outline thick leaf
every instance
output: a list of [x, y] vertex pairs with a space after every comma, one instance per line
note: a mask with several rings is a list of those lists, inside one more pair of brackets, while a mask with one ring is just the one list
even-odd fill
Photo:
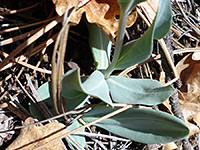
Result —
[[127, 13], [131, 11], [135, 6], [141, 2], [146, 1], [144, 0], [118, 0], [119, 5], [120, 3], [120, 8], [125, 12], [123, 13]]
[[[78, 91], [79, 89], [80, 91], [80, 87], [79, 87], [71, 82], [69, 82], [73, 88], [66, 87], [66, 85], [64, 85], [62, 86], [66, 89], [62, 91], [62, 96], [66, 98], [66, 106], [68, 110], [68, 111], [82, 106], [83, 103], [88, 99], [88, 95], [82, 92]], [[41, 86], [37, 89], [37, 91], [41, 99], [43, 100], [51, 106], [52, 106], [50, 95], [51, 89], [50, 91], [50, 86], [49, 82], [47, 82]], [[72, 77], [70, 73], [69, 71], [67, 74], [70, 74], [69, 76]], [[35, 107], [32, 109], [34, 112]], [[74, 77], [73, 80], [74, 81], [75, 81]], [[52, 113], [54, 114], [53, 110]], [[77, 83], [79, 83], [78, 81]], [[33, 105], [32, 103], [31, 105]], [[34, 114], [36, 114], [35, 112]], [[66, 92], [63, 92], [64, 91]]]
[[111, 42], [110, 42], [105, 34], [102, 29], [101, 29], [95, 24], [91, 24], [87, 23], [87, 25], [89, 32], [89, 43], [91, 48], [95, 63], [96, 69], [100, 70], [104, 70], [108, 67], [109, 63], [110, 54], [111, 46]]
[[80, 93], [84, 93], [86, 94], [100, 99], [106, 103], [112, 106], [112, 101], [109, 95], [109, 91], [107, 83], [104, 78], [104, 76], [101, 72], [97, 70], [93, 72], [87, 80], [82, 84], [81, 81], [79, 73], [79, 69], [75, 69], [77, 70], [71, 70], [65, 74], [65, 75], [63, 78], [63, 82], [62, 95], [66, 98], [71, 98], [75, 96], [82, 94]]
[[93, 72], [90, 76], [83, 84], [84, 90], [86, 94], [87, 92], [87, 94], [98, 98], [111, 105], [112, 105], [112, 100], [110, 99], [109, 90], [107, 83], [104, 76], [100, 71], [97, 70]]
[[[79, 143], [79, 144], [83, 149], [85, 146], [85, 142], [86, 144], [85, 137], [84, 136], [78, 135], [71, 135], [74, 140], [78, 143]], [[81, 125], [76, 119], [67, 129], [69, 130], [67, 131], [71, 131], [82, 126]], [[74, 142], [70, 140], [71, 139], [67, 137], [67, 138], [77, 150], [81, 150], [80, 149]], [[80, 132], [84, 132], [85, 129], [81, 129]]]
[[[80, 69], [71, 69], [73, 70], [69, 70], [63, 77], [62, 84], [62, 95], [67, 98], [74, 97], [74, 95], [75, 95], [79, 94], [78, 95], [83, 92], [82, 85], [79, 73], [80, 73], [79, 70]], [[74, 90], [77, 92], [72, 92], [72, 90]]]
[[70, 98], [66, 98], [65, 103], [68, 111], [71, 110], [73, 110], [83, 106], [86, 101], [88, 100], [89, 96], [87, 94], [83, 93], [80, 93], [82, 94], [75, 96], [77, 97]]
[[[171, 22], [170, 13], [171, 15], [170, 1], [168, 0], [160, 0], [156, 18], [155, 17], [154, 21], [151, 26], [144, 34], [141, 38], [136, 41], [133, 41], [126, 44], [122, 47], [122, 50], [119, 58], [117, 63], [115, 67], [115, 70], [121, 70], [131, 66], [138, 63], [142, 62], [148, 58], [149, 58], [152, 52], [153, 46], [153, 38], [157, 38], [155, 39], [161, 38], [169, 31]], [[155, 35], [154, 36], [154, 31], [157, 30], [155, 33]], [[167, 5], [162, 5], [165, 4]], [[165, 16], [166, 14], [166, 18]]]
[[47, 82], [45, 83], [38, 88], [37, 91], [39, 95], [42, 100], [48, 99], [50, 96], [50, 91], [49, 82]]
[[[133, 108], [119, 114], [108, 119], [102, 121], [96, 124], [94, 124], [109, 131], [120, 136], [139, 142], [144, 143], [150, 143], [155, 144], [166, 143], [178, 140], [188, 135], [189, 131], [189, 130], [186, 125], [183, 121], [167, 113], [150, 109], [138, 108]], [[112, 109], [104, 107], [98, 107], [96, 108], [95, 108], [90, 112], [83, 115], [82, 119], [87, 123], [95, 120], [115, 110], [116, 109]]]
[[107, 82], [109, 86], [110, 91], [113, 101], [120, 103], [133, 104], [137, 104], [154, 105], [162, 103], [164, 101], [172, 94], [173, 90], [171, 86], [164, 86], [159, 82], [155, 80], [145, 79], [135, 79], [122, 77], [116, 76], [112, 76], [108, 78]]
[[[109, 91], [107, 83], [104, 78], [104, 76], [100, 71], [96, 71], [92, 73], [90, 77], [85, 80], [83, 84], [82, 84], [78, 69], [76, 70], [71, 70], [66, 73], [63, 77], [62, 88], [62, 95], [66, 100], [66, 106], [68, 110], [72, 110], [76, 108], [81, 107], [87, 99], [91, 96], [95, 97], [100, 99], [111, 106], [112, 106], [112, 101], [109, 95]], [[50, 86], [49, 82], [48, 82], [39, 87], [37, 91], [42, 100], [44, 100], [51, 106], [52, 106], [50, 92]], [[41, 114], [39, 113], [37, 108], [33, 106], [35, 104], [30, 104], [30, 108], [34, 114], [40, 118], [42, 118]], [[52, 113], [54, 114], [54, 112], [52, 109]]]
[[160, 39], [162, 38], [169, 32], [171, 24], [172, 19], [172, 15], [171, 4], [169, 0], [160, 0], [159, 3], [159, 7], [162, 7], [158, 9], [158, 13], [157, 13], [155, 26], [154, 29], [155, 27], [154, 39]]
[[149, 58], [152, 52], [153, 46], [153, 26], [151, 26], [140, 39], [136, 41], [132, 41], [128, 43], [122, 47], [122, 51], [119, 58], [115, 68], [115, 70], [121, 70], [131, 66], [138, 63], [142, 62], [148, 58]]

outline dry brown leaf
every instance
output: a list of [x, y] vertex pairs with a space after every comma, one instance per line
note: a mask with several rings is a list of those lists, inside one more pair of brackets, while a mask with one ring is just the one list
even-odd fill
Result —
[[200, 110], [200, 66], [200, 61], [193, 60], [193, 53], [191, 53], [187, 55], [176, 65], [177, 72], [179, 75], [183, 84], [183, 85], [180, 90], [179, 95], [180, 101], [179, 101], [181, 106], [184, 117], [186, 121], [186, 123], [190, 130], [190, 136], [200, 131], [197, 125], [190, 122], [189, 121], [194, 118], [196, 114], [199, 114]]
[[[113, 39], [116, 37], [118, 28], [119, 20], [120, 19], [116, 19], [116, 15], [119, 15], [120, 13], [120, 7], [117, 1], [118, 0], [90, 0], [90, 1], [77, 10], [76, 12], [72, 14], [70, 21], [72, 23], [76, 25], [77, 24], [78, 24], [84, 12], [86, 13], [86, 17], [89, 23], [96, 23], [106, 34], [110, 40], [114, 41]], [[63, 15], [66, 9], [71, 2], [71, 4], [70, 8], [71, 8], [78, 5], [81, 0], [56, 0], [52, 0], [55, 5], [57, 13], [60, 15]], [[129, 15], [127, 23], [127, 27], [129, 27], [133, 25], [137, 17], [137, 14], [135, 10], [134, 12]]]
[[186, 101], [189, 102], [195, 103], [200, 105], [200, 61], [196, 61], [192, 59], [192, 53], [186, 56], [177, 64], [176, 68], [179, 75], [182, 81], [183, 85], [181, 88], [181, 91]]
[[199, 112], [195, 114], [191, 116], [190, 115], [190, 120], [194, 121], [199, 128], [200, 126], [200, 112]]
[[194, 52], [192, 56], [192, 59], [197, 61], [200, 60], [200, 52]]
[[159, 4], [159, 0], [147, 0], [147, 3], [156, 11], [157, 11]]
[[188, 103], [184, 101], [180, 101], [180, 103], [182, 110], [185, 120], [185, 122], [189, 128], [190, 131], [189, 136], [195, 135], [194, 134], [199, 132], [200, 130], [196, 124], [194, 124], [188, 121], [192, 120], [191, 119], [193, 115], [197, 114], [200, 110], [200, 108], [197, 104], [193, 103]]
[[172, 143], [167, 143], [164, 148], [166, 150], [177, 150], [178, 147], [177, 146], [174, 142], [170, 142]]
[[[35, 146], [39, 147], [40, 145], [44, 145], [39, 148], [39, 149], [44, 150], [65, 150], [65, 146], [63, 144], [61, 140], [55, 140], [45, 145], [42, 144], [46, 143], [52, 140], [55, 136], [53, 135], [49, 137], [48, 137], [44, 140], [40, 141], [37, 139], [40, 139], [44, 137], [65, 127], [66, 126], [60, 123], [52, 122], [50, 123], [49, 123], [44, 126], [36, 126], [34, 125], [21, 129], [20, 135], [17, 138], [7, 149], [8, 150], [18, 149], [23, 150], [30, 150], [34, 149]], [[30, 117], [25, 120], [24, 125], [28, 125], [29, 124], [34, 123], [34, 122], [33, 118]], [[38, 142], [35, 142], [36, 141]]]
[[159, 0], [148, 0], [139, 4], [138, 5], [145, 15], [147, 20], [151, 23], [152, 23], [156, 15], [156, 12], [158, 8], [159, 2]]

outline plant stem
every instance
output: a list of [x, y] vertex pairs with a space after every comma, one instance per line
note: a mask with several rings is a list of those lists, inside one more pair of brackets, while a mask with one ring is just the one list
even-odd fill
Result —
[[114, 53], [113, 60], [107, 69], [105, 73], [105, 78], [107, 79], [114, 70], [114, 68], [116, 65], [120, 55], [123, 43], [124, 38], [124, 34], [126, 26], [127, 19], [128, 15], [128, 12], [126, 15], [123, 10], [121, 10], [120, 15], [119, 25], [118, 29], [118, 33], [116, 43], [116, 48]]

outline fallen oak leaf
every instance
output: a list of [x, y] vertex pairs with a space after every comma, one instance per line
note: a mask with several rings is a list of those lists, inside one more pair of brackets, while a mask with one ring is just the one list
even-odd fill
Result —
[[198, 61], [196, 60], [200, 60], [200, 52], [194, 52], [192, 55], [192, 59]]
[[173, 142], [169, 143], [167, 143], [164, 148], [166, 150], [177, 150], [178, 149], [177, 145]]
[[179, 100], [182, 110], [186, 123], [190, 130], [190, 132], [189, 136], [191, 136], [195, 134], [196, 133], [200, 132], [197, 122], [196, 124], [190, 121], [192, 120], [195, 122], [193, 118], [194, 118], [195, 115], [199, 113], [200, 109], [200, 84], [200, 61], [198, 60], [193, 60], [193, 53], [191, 53], [187, 55], [181, 60], [180, 60], [176, 66], [177, 72], [179, 75], [181, 79], [183, 85], [180, 90], [179, 93]]
[[190, 115], [190, 119], [192, 119], [200, 129], [200, 112], [199, 112], [195, 114], [191, 116]]
[[[120, 15], [120, 8], [119, 4], [117, 0], [90, 0], [90, 1], [86, 3], [73, 14], [70, 20], [71, 23], [75, 25], [78, 24], [83, 14], [85, 11], [86, 17], [89, 23], [95, 23], [103, 30], [110, 40], [114, 42], [114, 38], [116, 37], [119, 23], [119, 19], [115, 17]], [[56, 9], [56, 11], [60, 16], [63, 15], [66, 9], [71, 4], [70, 8], [77, 6], [78, 6], [79, 2], [83, 2], [79, 0], [52, 0], [55, 5]], [[127, 20], [127, 27], [128, 27], [132, 26], [135, 22], [137, 17], [137, 14], [135, 10], [134, 12], [130, 13]]]
[[187, 55], [180, 61], [179, 62], [176, 67], [177, 71], [177, 72], [179, 75], [183, 84], [183, 85], [180, 90], [186, 101], [189, 102], [195, 103], [199, 105], [200, 105], [200, 60], [194, 60], [192, 59], [193, 53], [191, 53]]
[[[21, 130], [20, 134], [6, 150], [11, 150], [16, 149], [25, 150], [29, 149], [30, 150], [35, 148], [33, 147], [37, 145], [39, 148], [40, 144], [42, 146], [38, 149], [45, 150], [64, 150], [66, 149], [61, 140], [55, 140], [52, 142], [50, 142], [48, 143], [48, 141], [52, 141], [52, 139], [54, 139], [54, 135], [47, 137], [45, 136], [47, 136], [65, 127], [65, 125], [60, 123], [54, 122], [50, 122], [52, 123], [49, 123], [44, 126], [38, 126], [34, 125], [26, 127], [22, 129]], [[25, 120], [24, 125], [26, 125], [34, 123], [34, 122], [33, 118], [30, 117]], [[49, 144], [47, 144], [43, 145], [43, 143], [47, 143]], [[41, 138], [43, 138], [46, 137], [47, 138], [43, 139]], [[40, 139], [42, 139], [41, 142]]]
[[153, 7], [151, 8], [156, 12], [158, 8], [159, 4], [159, 0], [147, 0], [147, 3], [151, 6], [149, 7]]
[[200, 110], [200, 109], [199, 105], [198, 105], [194, 103], [187, 102], [183, 100], [179, 100], [183, 114], [183, 115], [185, 119], [185, 121], [190, 130], [189, 137], [193, 136], [196, 133], [200, 132], [200, 131], [199, 127], [194, 123], [190, 121], [192, 120], [194, 115], [198, 113]]

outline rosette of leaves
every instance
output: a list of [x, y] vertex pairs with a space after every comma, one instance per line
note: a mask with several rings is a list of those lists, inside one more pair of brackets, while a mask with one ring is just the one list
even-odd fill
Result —
[[[96, 69], [83, 83], [78, 69], [70, 70], [63, 76], [62, 83], [63, 84], [62, 91], [62, 95], [66, 100], [66, 106], [68, 110], [72, 110], [83, 105], [86, 100], [91, 96], [99, 99], [110, 107], [103, 106], [94, 108], [91, 112], [85, 114], [81, 117], [86, 123], [99, 118], [115, 110], [117, 108], [113, 108], [113, 103], [134, 104], [141, 104], [150, 106], [159, 104], [166, 100], [174, 90], [171, 86], [164, 86], [158, 81], [150, 79], [136, 79], [116, 76], [111, 74], [115, 70], [122, 70], [135, 64], [142, 62], [151, 56], [153, 45], [153, 40], [163, 38], [170, 29], [172, 10], [171, 12], [170, 0], [160, 0], [156, 16], [152, 24], [144, 34], [140, 38], [135, 41], [132, 41], [123, 45], [124, 34], [128, 13], [139, 3], [145, 0], [118, 0], [120, 7], [120, 20], [118, 34], [116, 41], [115, 50], [112, 62], [110, 64], [110, 42], [104, 33], [94, 24], [88, 24], [89, 32], [89, 40], [92, 52], [95, 60]], [[113, 133], [132, 140], [143, 143], [165, 143], [178, 140], [187, 136], [189, 132], [188, 128], [183, 121], [171, 115], [161, 111], [144, 108], [132, 108], [115, 116], [98, 123], [96, 125]], [[49, 83], [46, 83], [37, 90], [43, 100], [50, 99]]]

